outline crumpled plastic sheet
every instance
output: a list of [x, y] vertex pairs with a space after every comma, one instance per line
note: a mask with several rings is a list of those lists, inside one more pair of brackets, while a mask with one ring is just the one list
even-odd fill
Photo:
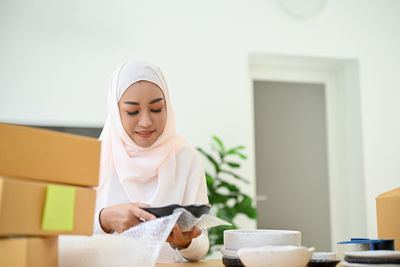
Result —
[[[59, 267], [100, 267], [117, 266], [126, 267], [153, 267], [157, 261], [162, 262], [171, 262], [179, 260], [180, 255], [175, 251], [165, 242], [176, 222], [183, 232], [189, 231], [195, 226], [202, 228], [208, 228], [220, 225], [230, 225], [230, 223], [213, 216], [205, 214], [198, 219], [185, 209], [179, 208], [171, 215], [142, 223], [127, 230], [120, 234], [109, 235], [79, 236], [60, 236], [59, 243]], [[169, 249], [177, 254], [172, 255], [164, 249]]]
[[[120, 234], [130, 239], [134, 242], [138, 241], [144, 246], [148, 249], [147, 255], [146, 262], [141, 262], [134, 266], [140, 266], [147, 267], [154, 266], [159, 256], [161, 249], [168, 237], [171, 231], [181, 214], [182, 213], [174, 213], [174, 214], [153, 220], [142, 223], [127, 230]], [[164, 255], [160, 261], [169, 263], [179, 260], [179, 255], [170, 250], [171, 254], [169, 255]]]
[[223, 220], [217, 217], [206, 214], [204, 214], [200, 217], [198, 218], [194, 216], [189, 212], [186, 210], [182, 208], [178, 208], [174, 210], [174, 214], [180, 214], [179, 219], [178, 217], [177, 223], [180, 227], [183, 233], [184, 232], [192, 230], [192, 228], [196, 226], [200, 228], [209, 228], [221, 225], [231, 225], [230, 223]]

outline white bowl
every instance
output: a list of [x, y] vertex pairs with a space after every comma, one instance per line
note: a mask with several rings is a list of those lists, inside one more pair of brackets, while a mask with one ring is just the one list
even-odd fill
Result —
[[226, 249], [237, 250], [244, 247], [258, 247], [270, 245], [273, 246], [283, 246], [287, 245], [296, 246], [301, 246], [301, 232], [297, 231], [283, 230], [271, 230], [265, 229], [245, 230], [241, 230], [228, 230], [224, 231], [224, 245]]
[[246, 267], [262, 267], [266, 266], [271, 267], [305, 267], [310, 260], [314, 251], [314, 248], [310, 248], [293, 246], [263, 246], [265, 247], [249, 248], [242, 248], [238, 250], [238, 254], [241, 261]]

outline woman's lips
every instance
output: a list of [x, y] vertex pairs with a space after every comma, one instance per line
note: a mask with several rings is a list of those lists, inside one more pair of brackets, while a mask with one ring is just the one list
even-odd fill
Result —
[[145, 138], [149, 138], [155, 131], [156, 130], [153, 130], [149, 131], [135, 131], [136, 134], [140, 137]]

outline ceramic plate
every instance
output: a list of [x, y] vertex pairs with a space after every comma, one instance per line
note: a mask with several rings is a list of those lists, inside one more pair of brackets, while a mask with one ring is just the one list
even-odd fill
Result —
[[224, 256], [222, 259], [222, 261], [225, 267], [245, 267], [239, 258], [228, 257]]
[[239, 257], [237, 253], [237, 250], [225, 249], [227, 248], [222, 248], [221, 250], [221, 254], [224, 256], [236, 258], [240, 258]]
[[341, 262], [340, 265], [344, 267], [400, 267], [400, 265], [398, 264], [359, 264], [355, 263]]
[[157, 217], [161, 217], [171, 215], [176, 208], [183, 208], [185, 209], [191, 213], [196, 217], [200, 217], [201, 215], [206, 214], [208, 213], [210, 209], [210, 205], [206, 204], [200, 205], [188, 205], [184, 206], [176, 204], [160, 207], [139, 207], [142, 209], [156, 216]]
[[400, 252], [398, 251], [375, 250], [373, 251], [369, 251], [349, 252], [345, 253], [345, 260], [350, 263], [371, 264], [400, 264]]
[[312, 256], [311, 260], [336, 260], [336, 253], [332, 252], [314, 252]]
[[400, 251], [384, 250], [369, 250], [367, 251], [346, 252], [345, 255], [346, 256], [357, 257], [364, 257], [371, 258], [369, 257], [384, 258], [391, 258], [400, 259]]
[[311, 259], [308, 264], [307, 267], [333, 267], [337, 266], [337, 265], [340, 261], [341, 260], [325, 259]]

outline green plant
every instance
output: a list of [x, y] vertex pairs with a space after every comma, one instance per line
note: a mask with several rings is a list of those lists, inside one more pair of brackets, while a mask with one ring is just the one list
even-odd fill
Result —
[[196, 149], [210, 162], [213, 169], [212, 171], [206, 170], [206, 176], [208, 191], [208, 195], [209, 201], [212, 207], [211, 213], [216, 216], [231, 223], [231, 226], [220, 226], [209, 229], [210, 248], [209, 253], [213, 252], [223, 245], [223, 231], [229, 229], [236, 229], [238, 228], [234, 220], [237, 215], [241, 213], [252, 219], [257, 219], [257, 211], [253, 205], [252, 200], [249, 196], [241, 192], [240, 188], [235, 184], [230, 182], [235, 180], [241, 183], [249, 183], [248, 180], [235, 173], [235, 171], [242, 166], [237, 160], [246, 160], [247, 156], [241, 152], [246, 148], [241, 145], [230, 148], [226, 148], [220, 138], [216, 136], [212, 136], [213, 141], [211, 145], [212, 152], [208, 152], [200, 148]]

